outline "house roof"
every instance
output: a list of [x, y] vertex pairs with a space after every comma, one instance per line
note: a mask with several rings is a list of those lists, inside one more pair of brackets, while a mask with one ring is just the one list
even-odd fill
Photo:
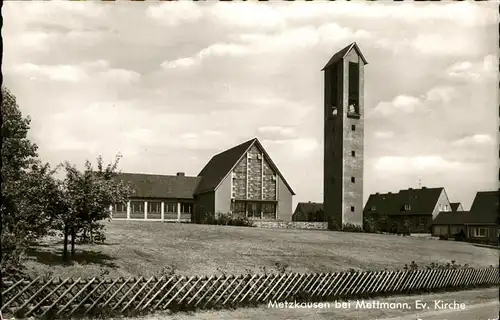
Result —
[[192, 199], [195, 191], [201, 179], [197, 177], [164, 175], [129, 173], [119, 173], [117, 178], [129, 184], [132, 188], [134, 192], [131, 197], [144, 198], [167, 198], [188, 199]]
[[440, 212], [433, 221], [433, 224], [437, 225], [450, 224], [497, 224], [499, 218], [498, 214], [499, 204], [499, 191], [489, 191], [485, 192], [477, 192], [476, 196], [471, 207], [470, 211], [444, 212]]
[[456, 211], [457, 211], [461, 204], [460, 202], [456, 202], [454, 203], [450, 203], [451, 209], [453, 212]]
[[367, 60], [366, 60], [361, 51], [355, 41], [349, 45], [344, 48], [333, 55], [325, 66], [320, 70], [322, 71], [326, 69], [326, 68], [335, 64], [342, 59], [353, 49], [355, 49], [357, 53], [361, 58], [366, 66], [366, 64], [368, 64]]
[[314, 213], [318, 211], [323, 210], [323, 203], [307, 202], [299, 202], [297, 205], [295, 212], [296, 213], [298, 213], [300, 211], [305, 214]]
[[497, 218], [496, 214], [487, 213], [483, 213], [468, 211], [458, 211], [454, 212], [441, 212], [436, 216], [432, 222], [433, 225], [453, 225], [476, 224], [496, 224], [496, 220]]
[[499, 191], [484, 191], [482, 192], [477, 192], [476, 196], [472, 204], [470, 211], [473, 212], [498, 213], [499, 205], [499, 195], [500, 195]]
[[[371, 194], [365, 206], [364, 213], [375, 212], [392, 215], [396, 215], [400, 214], [405, 215], [431, 214], [435, 208], [439, 197], [445, 188], [440, 187], [438, 188], [424, 188], [418, 189], [407, 189], [401, 190], [397, 193], [375, 194]], [[408, 204], [410, 205], [410, 210], [404, 210], [404, 206]], [[373, 206], [376, 210], [371, 210]]]
[[210, 161], [205, 166], [197, 176], [202, 178], [197, 188], [195, 193], [198, 194], [209, 192], [216, 190], [225, 177], [230, 173], [240, 160], [254, 144], [263, 152], [266, 159], [282, 180], [293, 195], [296, 195], [279, 170], [256, 137], [252, 139], [216, 155], [212, 157]]

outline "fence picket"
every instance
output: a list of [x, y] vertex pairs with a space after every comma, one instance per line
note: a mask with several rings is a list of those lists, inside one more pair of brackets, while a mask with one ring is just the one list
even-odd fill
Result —
[[253, 289], [265, 275], [260, 275], [259, 277], [252, 285], [245, 295], [240, 299], [240, 303], [243, 302], [247, 295], [252, 292]]
[[71, 279], [68, 278], [62, 282], [54, 289], [47, 295], [37, 304], [30, 310], [24, 315], [27, 317], [42, 305], [44, 301], [45, 301], [51, 296], [61, 287], [67, 282]]
[[213, 282], [209, 289], [205, 291], [205, 292], [198, 300], [195, 304], [195, 307], [208, 295], [218, 282], [221, 279], [226, 277], [224, 276], [218, 276]]
[[281, 298], [285, 292], [287, 292], [288, 289], [293, 282], [294, 284], [295, 279], [300, 275], [296, 273], [293, 273], [293, 279], [290, 279], [292, 280], [285, 282], [288, 284], [284, 288], [279, 295], [279, 296], [276, 297], [276, 296], [277, 295], [273, 296], [273, 300], [281, 301], [280, 300]]
[[[121, 310], [121, 314], [122, 313], [129, 307], [132, 302], [136, 300], [136, 299], [143, 290], [148, 286], [150, 282], [154, 279], [157, 280], [153, 277], [151, 277], [143, 286], [129, 301]], [[139, 301], [142, 302], [142, 301], [143, 300]]]
[[[37, 277], [26, 286], [13, 297], [10, 300], [3, 304], [1, 308], [0, 307], [0, 311], [2, 311], [9, 305], [13, 302], [20, 296], [25, 292], [35, 283], [41, 278], [39, 277]], [[3, 296], [11, 290], [7, 291], [7, 289], [5, 293], [1, 293], [3, 294]]]
[[[156, 292], [153, 296], [141, 309], [142, 310], [146, 309], [156, 297], [160, 295], [169, 283], [170, 283], [176, 279], [176, 277], [175, 276], [171, 276], [163, 285], [160, 289], [160, 290]], [[163, 276], [162, 279], [161, 277], [162, 281], [163, 281]]]
[[[196, 276], [191, 276], [184, 284], [173, 296], [170, 300], [166, 302], [162, 308], [162, 309], [166, 309], [168, 305], [174, 301], [177, 297], [194, 278], [196, 278]], [[175, 288], [176, 286], [172, 287]]]
[[290, 273], [287, 278], [283, 281], [282, 285], [276, 290], [275, 294], [271, 297], [270, 301], [276, 300], [276, 298], [281, 291], [282, 289], [287, 288], [290, 284], [291, 283], [290, 280], [292, 277], [292, 275], [295, 279], [295, 275], [294, 273]]
[[153, 286], [146, 294], [137, 305], [136, 304], [135, 310], [139, 310], [140, 307], [151, 293], [154, 292], [154, 291], [159, 284], [163, 281], [165, 277], [163, 276], [158, 279], [154, 278], [154, 277], [150, 279], [154, 279], [157, 280]]
[[61, 316], [67, 309], [69, 317], [80, 309], [86, 315], [97, 306], [101, 308], [109, 306], [114, 310], [123, 314], [127, 309], [144, 310], [149, 306], [153, 310], [163, 309], [175, 306], [188, 306], [195, 307], [201, 304], [203, 308], [221, 305], [240, 305], [247, 302], [285, 301], [301, 292], [312, 298], [354, 297], [360, 294], [369, 294], [415, 292], [423, 289], [432, 290], [483, 285], [499, 284], [499, 268], [495, 267], [488, 268], [428, 269], [389, 271], [366, 271], [307, 274], [291, 273], [230, 276], [190, 277], [178, 276], [144, 279], [120, 278], [111, 280], [93, 278], [89, 280], [53, 279], [43, 281], [38, 278], [2, 282], [3, 294], [7, 301], [0, 310], [17, 315], [43, 317], [52, 312]]
[[70, 306], [73, 301], [77, 299], [79, 295], [85, 291], [95, 280], [97, 278], [93, 278], [80, 290], [74, 295], [72, 299], [70, 299], [61, 309], [60, 307], [59, 311], [55, 314], [58, 315], [63, 311], [69, 306]]

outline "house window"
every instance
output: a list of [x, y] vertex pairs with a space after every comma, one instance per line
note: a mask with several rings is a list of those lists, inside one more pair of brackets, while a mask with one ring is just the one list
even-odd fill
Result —
[[260, 219], [261, 217], [261, 204], [256, 202], [248, 202], [247, 205], [247, 217], [250, 218], [256, 218]]
[[148, 202], [148, 214], [160, 214], [161, 212], [161, 202]]
[[419, 217], [419, 218], [418, 222], [419, 226], [423, 226], [427, 225], [427, 218], [425, 217]]
[[449, 209], [448, 205], [444, 205], [444, 211], [449, 211]]
[[115, 212], [118, 212], [122, 213], [127, 211], [127, 204], [125, 203], [117, 203], [119, 204], [115, 204], [114, 209]]
[[189, 203], [181, 203], [181, 213], [191, 214], [192, 212], [192, 210], [193, 204]]
[[176, 213], [177, 211], [177, 203], [171, 202], [169, 203], [165, 203], [165, 212], [170, 213]]
[[353, 212], [355, 211], [355, 207], [353, 206], [352, 205], [350, 209], [352, 213]]
[[144, 201], [131, 201], [130, 204], [130, 212], [133, 213], [144, 213]]
[[487, 228], [485, 228], [477, 227], [472, 229], [474, 238], [475, 237], [486, 237], [487, 235]]
[[376, 211], [376, 206], [372, 205], [374, 206], [371, 206], [371, 211]]
[[263, 218], [266, 219], [276, 219], [276, 204], [274, 203], [263, 203], [262, 206]]
[[232, 203], [232, 212], [234, 213], [245, 214], [246, 210], [245, 203], [241, 201], [234, 201], [236, 202]]
[[351, 182], [354, 183], [355, 183], [355, 177], [351, 177]]
[[409, 211], [411, 208], [410, 204], [405, 204], [404, 206], [404, 210]]
[[355, 125], [351, 125], [351, 130], [354, 131], [355, 131], [356, 127]]
[[352, 158], [353, 157], [355, 157], [355, 151], [351, 151]]

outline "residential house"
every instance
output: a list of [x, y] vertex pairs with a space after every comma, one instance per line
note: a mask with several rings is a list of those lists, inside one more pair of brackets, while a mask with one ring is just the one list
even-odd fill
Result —
[[113, 219], [173, 221], [185, 221], [202, 222], [207, 214], [227, 213], [247, 217], [251, 219], [292, 221], [292, 196], [295, 194], [257, 138], [248, 141], [216, 155], [211, 159], [196, 177], [187, 176], [183, 173], [179, 173], [175, 176], [131, 173], [121, 173], [118, 178], [129, 184], [134, 192], [127, 203], [113, 205]]
[[372, 218], [377, 218], [377, 221], [382, 221], [381, 227], [382, 231], [402, 233], [431, 233], [431, 228], [432, 220], [442, 211], [451, 211], [451, 205], [445, 190], [443, 187], [433, 188], [423, 187], [419, 189], [410, 188], [401, 190], [397, 193], [390, 192], [383, 194], [377, 193], [370, 196], [365, 206], [363, 214], [367, 219]]
[[450, 204], [451, 206], [451, 211], [453, 212], [460, 211], [464, 211], [461, 203], [459, 202], [455, 202]]
[[457, 237], [462, 232], [466, 241], [499, 245], [499, 217], [498, 213], [499, 207], [499, 191], [488, 191], [486, 192], [478, 192], [469, 211], [445, 212], [439, 213], [432, 223], [432, 235], [442, 237]]
[[326, 218], [324, 214], [323, 207], [323, 203], [317, 203], [308, 201], [310, 202], [302, 202], [298, 203], [294, 213], [292, 217], [292, 221], [316, 222], [322, 221], [326, 221]]

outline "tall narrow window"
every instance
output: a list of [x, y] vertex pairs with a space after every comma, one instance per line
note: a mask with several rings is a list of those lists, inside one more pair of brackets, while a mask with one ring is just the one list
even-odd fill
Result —
[[351, 125], [351, 130], [354, 131], [356, 130], [356, 126], [355, 125]]
[[351, 182], [354, 183], [355, 183], [355, 177], [351, 177]]
[[352, 158], [353, 157], [355, 157], [355, 151], [351, 151]]
[[354, 212], [355, 211], [355, 207], [353, 206], [351, 206], [351, 212]]
[[349, 107], [348, 112], [355, 115], [359, 115], [359, 64], [354, 62], [349, 62], [349, 71], [348, 78], [349, 76], [348, 83], [349, 83], [348, 100]]

